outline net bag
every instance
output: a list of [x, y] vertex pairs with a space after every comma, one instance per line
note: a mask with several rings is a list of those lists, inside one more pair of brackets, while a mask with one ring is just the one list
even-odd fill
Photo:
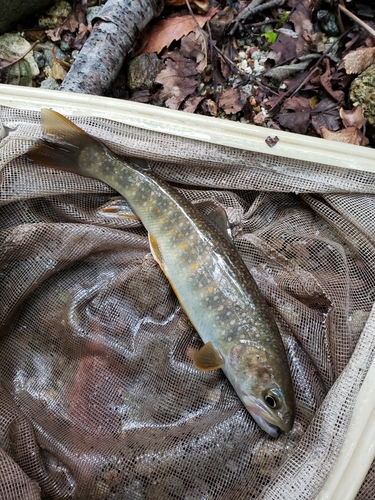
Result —
[[[375, 174], [251, 152], [140, 129], [99, 118], [72, 118], [72, 121], [120, 155], [148, 159], [154, 171], [177, 187], [191, 201], [213, 200], [225, 208], [233, 230], [235, 244], [275, 315], [288, 355], [297, 401], [296, 421], [292, 431], [273, 440], [256, 425], [221, 371], [201, 372], [195, 369], [191, 357], [203, 345], [181, 308], [165, 276], [151, 256], [146, 231], [138, 221], [103, 213], [100, 208], [117, 194], [100, 181], [33, 165], [24, 155], [42, 134], [39, 113], [1, 107], [0, 310], [0, 499], [187, 500], [314, 499], [330, 473], [344, 439], [359, 389], [374, 358], [375, 294]], [[371, 468], [357, 498], [363, 500], [374, 497], [375, 469]]]

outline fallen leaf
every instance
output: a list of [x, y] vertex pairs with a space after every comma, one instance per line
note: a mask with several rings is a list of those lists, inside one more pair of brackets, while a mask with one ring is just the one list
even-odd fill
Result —
[[325, 73], [320, 76], [320, 80], [321, 84], [329, 95], [335, 100], [340, 103], [344, 101], [344, 99], [345, 95], [343, 91], [339, 90], [334, 90], [332, 89], [331, 78], [331, 69], [328, 58], [324, 58], [325, 69]]
[[196, 63], [190, 59], [183, 57], [177, 49], [173, 52], [166, 54], [165, 59], [165, 63], [166, 67], [158, 74], [155, 80], [158, 83], [162, 84], [163, 88], [158, 93], [158, 97], [163, 100], [166, 99], [165, 105], [172, 109], [178, 109], [183, 100], [188, 96], [194, 92], [198, 85], [196, 77], [198, 75]]
[[255, 115], [253, 121], [253, 123], [254, 125], [263, 126], [266, 120], [266, 118], [262, 111], [261, 111]]
[[203, 96], [193, 96], [195, 97], [188, 98], [186, 101], [183, 111], [185, 112], [194, 113], [197, 107], [204, 98]]
[[143, 38], [142, 46], [139, 53], [150, 52], [160, 53], [164, 48], [169, 46], [174, 40], [180, 40], [185, 35], [197, 29], [196, 21], [200, 27], [203, 27], [207, 21], [211, 19], [218, 10], [218, 8], [211, 7], [206, 15], [195, 15], [196, 22], [191, 15], [189, 15], [170, 17], [159, 21], [150, 28]]
[[313, 25], [311, 21], [310, 9], [312, 5], [311, 0], [300, 0], [290, 16], [289, 19], [294, 25], [295, 30], [299, 37], [295, 41], [295, 49], [297, 57], [301, 56], [310, 52], [307, 41], [309, 35], [314, 35], [314, 29]]
[[268, 59], [273, 59], [277, 63], [283, 62], [283, 61], [292, 59], [297, 57], [296, 45], [296, 41], [292, 38], [282, 33], [280, 33], [276, 42], [269, 46], [273, 51], [268, 55]]
[[133, 93], [129, 100], [132, 101], [144, 103], [148, 103], [150, 100], [150, 92], [147, 88], [146, 90], [138, 90], [134, 92]]
[[227, 5], [224, 9], [220, 10], [212, 19], [209, 24], [210, 24], [211, 35], [214, 40], [219, 40], [225, 31], [232, 23], [234, 19], [234, 14], [233, 10], [231, 6]]
[[343, 65], [347, 74], [360, 74], [375, 62], [375, 47], [366, 47], [364, 48], [359, 48], [346, 54], [343, 59]]
[[219, 100], [219, 104], [220, 106], [226, 114], [234, 114], [242, 110], [246, 102], [246, 95], [237, 88], [229, 88], [222, 94]]
[[292, 132], [296, 133], [305, 134], [307, 130], [310, 123], [310, 111], [300, 111], [298, 112], [286, 113], [277, 115], [276, 119], [282, 127], [286, 128]]
[[369, 141], [356, 127], [350, 127], [340, 130], [336, 132], [332, 132], [324, 127], [321, 127], [320, 131], [323, 138], [329, 140], [351, 144], [356, 145], [361, 145], [365, 146], [368, 145]]
[[320, 135], [320, 130], [322, 126], [332, 131], [335, 130], [339, 130], [340, 126], [340, 118], [338, 110], [338, 105], [333, 99], [329, 98], [324, 98], [319, 102], [311, 112], [311, 118], [313, 127], [316, 133]]
[[[87, 6], [87, 2], [78, 2], [65, 19], [62, 25], [54, 29], [46, 30], [47, 36], [53, 41], [57, 41], [61, 40], [62, 34], [67, 31], [74, 33], [78, 28], [80, 40], [81, 40], [88, 30], [87, 25], [86, 16]], [[82, 45], [73, 48], [81, 48]]]
[[309, 99], [305, 97], [294, 97], [286, 99], [282, 109], [292, 110], [297, 112], [302, 111], [310, 110], [311, 108]]
[[52, 77], [56, 80], [60, 80], [62, 81], [65, 77], [67, 73], [67, 71], [58, 61], [54, 61], [51, 68], [52, 72]]
[[197, 31], [196, 32], [192, 32], [185, 36], [181, 40], [181, 46], [180, 53], [184, 56], [190, 58], [194, 58], [197, 63], [197, 70], [200, 74], [207, 66], [207, 60], [208, 38], [205, 32]]
[[212, 116], [218, 116], [219, 110], [217, 105], [216, 102], [211, 99], [206, 99], [205, 103], [207, 110], [210, 114]]
[[346, 110], [340, 107], [340, 116], [343, 121], [345, 128], [353, 126], [359, 129], [361, 129], [365, 123], [364, 111], [361, 105], [356, 105], [352, 110]]

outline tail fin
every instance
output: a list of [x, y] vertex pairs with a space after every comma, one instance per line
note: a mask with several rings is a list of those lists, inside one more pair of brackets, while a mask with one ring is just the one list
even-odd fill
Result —
[[61, 170], [66, 170], [87, 176], [91, 176], [89, 168], [90, 168], [87, 155], [84, 155], [86, 161], [80, 157], [83, 150], [89, 148], [92, 154], [96, 152], [104, 152], [105, 146], [85, 132], [62, 115], [49, 109], [42, 109], [42, 125], [45, 136], [37, 143], [35, 147], [28, 151], [27, 156], [37, 164]]

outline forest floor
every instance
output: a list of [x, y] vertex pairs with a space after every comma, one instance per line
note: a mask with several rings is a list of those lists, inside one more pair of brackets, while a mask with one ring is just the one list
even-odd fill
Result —
[[[218, 0], [166, 0], [164, 9], [139, 35], [111, 86], [102, 92], [107, 96], [161, 106], [275, 129], [362, 145], [375, 145], [375, 135], [372, 127], [371, 110], [362, 96], [353, 90], [356, 78], [375, 63], [375, 10], [370, 2], [322, 0]], [[87, 4], [87, 0], [81, 0], [75, 4], [67, 15], [58, 17], [56, 25], [40, 24], [40, 17], [16, 28], [33, 45], [34, 55], [50, 53], [50, 60], [40, 64], [40, 74], [25, 84], [46, 87], [45, 80], [54, 81], [58, 88], [91, 32], [100, 5]], [[5, 56], [0, 59], [1, 78], [4, 83], [11, 83], [21, 83], [19, 62]]]

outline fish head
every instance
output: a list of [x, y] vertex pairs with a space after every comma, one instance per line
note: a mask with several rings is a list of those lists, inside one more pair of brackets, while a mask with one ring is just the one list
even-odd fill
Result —
[[283, 346], [279, 348], [261, 347], [250, 341], [234, 344], [227, 359], [225, 370], [241, 400], [258, 425], [272, 437], [278, 437], [280, 431], [289, 432], [293, 427], [295, 411], [295, 399], [288, 364]]

